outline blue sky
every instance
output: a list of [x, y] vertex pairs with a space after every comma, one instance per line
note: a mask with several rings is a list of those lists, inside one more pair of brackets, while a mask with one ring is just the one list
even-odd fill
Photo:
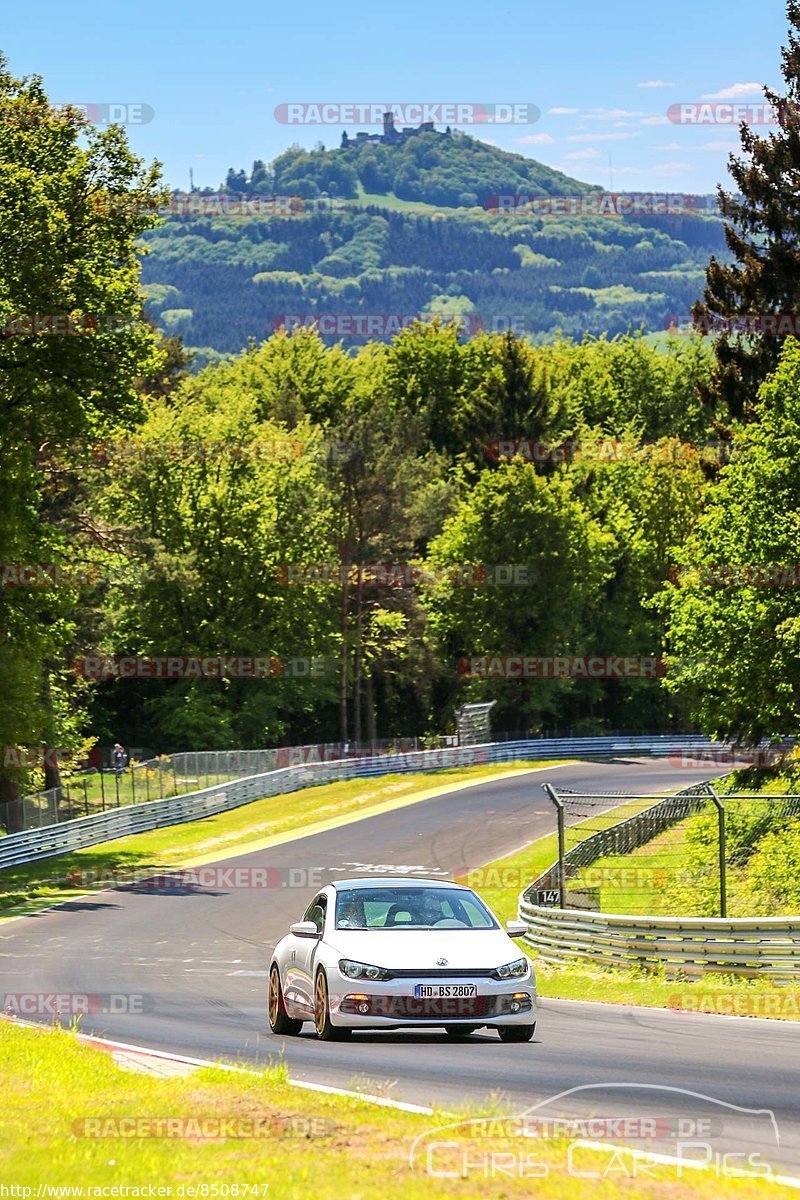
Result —
[[161, 159], [169, 186], [188, 189], [190, 167], [197, 186], [218, 186], [229, 166], [249, 168], [254, 158], [271, 159], [292, 143], [339, 145], [342, 126], [287, 126], [274, 118], [276, 105], [291, 102], [412, 103], [524, 103], [536, 105], [542, 114], [536, 124], [461, 128], [607, 189], [611, 153], [614, 188], [632, 191], [707, 192], [726, 179], [727, 153], [739, 145], [735, 124], [694, 128], [666, 120], [668, 105], [711, 97], [759, 100], [758, 84], [780, 85], [780, 48], [787, 32], [783, 0], [673, 0], [668, 4], [614, 0], [507, 1], [495, 6], [462, 0], [456, 5], [409, 0], [401, 5], [274, 4], [274, 0], [178, 3], [141, 0], [135, 5], [69, 6], [61, 0], [37, 0], [34, 4], [8, 6], [3, 15], [0, 44], [14, 74], [40, 73], [54, 102], [148, 104], [156, 113], [148, 125], [129, 125], [130, 142], [139, 155]]

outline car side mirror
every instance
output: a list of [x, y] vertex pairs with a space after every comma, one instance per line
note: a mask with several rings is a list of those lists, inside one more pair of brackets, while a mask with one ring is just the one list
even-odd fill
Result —
[[528, 927], [525, 921], [518, 920], [511, 920], [506, 923], [506, 930], [510, 937], [521, 937], [528, 933]]
[[321, 937], [321, 934], [313, 921], [299, 921], [290, 925], [290, 932], [297, 937], [316, 938]]

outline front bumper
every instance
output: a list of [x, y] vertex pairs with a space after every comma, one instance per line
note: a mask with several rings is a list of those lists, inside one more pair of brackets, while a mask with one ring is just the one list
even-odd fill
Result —
[[403, 1026], [422, 1026], [463, 1025], [468, 1026], [531, 1025], [536, 1019], [536, 987], [531, 973], [518, 979], [496, 981], [485, 977], [472, 979], [459, 976], [457, 984], [475, 984], [475, 996], [414, 997], [414, 986], [444, 983], [441, 976], [433, 979], [420, 976], [413, 979], [404, 978], [378, 983], [372, 981], [346, 979], [337, 972], [335, 978], [329, 980], [330, 1019], [333, 1025], [357, 1028], [387, 1028]]

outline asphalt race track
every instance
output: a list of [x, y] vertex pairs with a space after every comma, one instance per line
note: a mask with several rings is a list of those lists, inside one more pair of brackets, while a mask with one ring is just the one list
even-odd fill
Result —
[[547, 1000], [540, 1003], [536, 1039], [527, 1045], [501, 1044], [494, 1032], [483, 1031], [460, 1043], [436, 1031], [356, 1033], [348, 1043], [317, 1043], [310, 1023], [299, 1038], [278, 1039], [270, 1033], [266, 1015], [266, 972], [271, 949], [292, 921], [300, 918], [320, 880], [368, 873], [372, 868], [413, 867], [444, 877], [485, 864], [556, 828], [553, 810], [541, 788], [542, 782], [636, 793], [678, 789], [703, 776], [648, 759], [576, 764], [465, 789], [280, 846], [226, 860], [221, 866], [282, 868], [280, 886], [165, 889], [122, 888], [93, 895], [0, 926], [0, 992], [5, 993], [78, 993], [144, 996], [144, 1011], [83, 1016], [80, 1029], [129, 1043], [206, 1058], [265, 1062], [283, 1053], [293, 1078], [383, 1093], [420, 1104], [463, 1104], [501, 1093], [517, 1113], [549, 1101], [542, 1114], [654, 1116], [674, 1122], [657, 1147], [674, 1155], [676, 1127], [690, 1140], [694, 1121], [712, 1120], [714, 1153], [760, 1154], [775, 1170], [800, 1176], [799, 1110], [800, 1024]]

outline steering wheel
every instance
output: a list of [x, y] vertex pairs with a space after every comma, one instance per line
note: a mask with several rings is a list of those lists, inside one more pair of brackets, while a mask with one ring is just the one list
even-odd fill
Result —
[[434, 923], [433, 928], [448, 928], [452, 929], [461, 928], [469, 928], [469, 926], [464, 922], [455, 918], [445, 918]]

